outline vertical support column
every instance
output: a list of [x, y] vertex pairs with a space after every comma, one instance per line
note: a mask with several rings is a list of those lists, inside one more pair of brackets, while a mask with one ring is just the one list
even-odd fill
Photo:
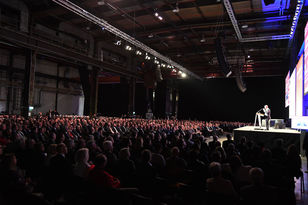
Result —
[[89, 115], [90, 113], [90, 97], [91, 91], [89, 77], [89, 70], [85, 67], [81, 68], [80, 66], [79, 71], [80, 80], [81, 82], [83, 91], [85, 99], [84, 102], [84, 115]]
[[54, 108], [57, 112], [58, 108], [58, 95], [59, 91], [58, 93], [59, 83], [59, 78], [60, 64], [57, 64], [57, 69], [56, 84], [56, 89], [55, 104], [55, 108]]
[[9, 60], [9, 70], [7, 71], [7, 75], [9, 82], [9, 84], [7, 88], [7, 92], [6, 107], [6, 112], [7, 114], [11, 114], [11, 106], [12, 90], [12, 80], [13, 72], [12, 68], [13, 62], [13, 55], [14, 54], [10, 53]]
[[97, 112], [97, 108], [98, 90], [98, 70], [94, 68], [94, 69], [91, 70], [90, 77], [90, 109], [90, 115], [96, 114]]
[[135, 110], [135, 95], [136, 83], [136, 79], [132, 77], [131, 77], [129, 81], [129, 94], [128, 107], [128, 111], [129, 115], [133, 115], [133, 113]]
[[24, 82], [24, 87], [22, 95], [22, 100], [21, 113], [24, 117], [28, 117], [29, 107], [29, 105], [33, 105], [34, 90], [35, 78], [36, 58], [36, 51], [30, 50], [29, 49], [26, 53], [25, 69]]
[[165, 106], [165, 116], [168, 120], [169, 118], [172, 114], [173, 102], [173, 89], [170, 87], [168, 86], [164, 89], [166, 89]]
[[173, 103], [172, 108], [172, 117], [173, 115], [176, 119], [177, 118], [178, 110], [179, 93], [179, 90], [176, 88], [173, 89], [173, 90], [172, 105]]

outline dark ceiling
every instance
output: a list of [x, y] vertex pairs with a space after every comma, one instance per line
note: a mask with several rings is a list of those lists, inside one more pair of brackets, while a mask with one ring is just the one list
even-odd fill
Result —
[[[217, 62], [215, 40], [219, 34], [224, 33], [223, 44], [226, 50], [225, 54], [229, 63], [234, 68], [244, 64], [243, 75], [252, 76], [285, 75], [289, 60], [286, 54], [289, 40], [264, 41], [241, 43], [237, 40], [234, 29], [227, 13], [221, 1], [217, 0], [106, 0], [100, 6], [97, 0], [70, 0], [74, 3], [137, 39], [153, 49], [170, 58], [201, 77], [222, 76], [222, 73]], [[262, 6], [263, 0], [230, 0], [243, 37], [253, 37], [289, 34], [297, 1], [281, 0], [267, 7]], [[78, 27], [91, 34], [97, 39], [114, 41], [115, 37], [102, 29], [49, 0], [23, 0], [29, 6], [34, 21], [56, 27], [56, 25], [63, 21]], [[307, 8], [303, 7], [300, 23], [304, 24], [306, 17]], [[156, 11], [164, 19], [160, 21], [154, 14]], [[178, 12], [173, 11], [178, 7]]]

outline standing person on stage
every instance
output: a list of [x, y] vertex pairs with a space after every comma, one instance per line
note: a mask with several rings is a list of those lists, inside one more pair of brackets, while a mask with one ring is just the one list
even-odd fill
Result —
[[264, 105], [263, 112], [264, 112], [264, 116], [266, 121], [266, 129], [269, 130], [269, 121], [271, 118], [271, 111], [268, 106], [269, 105]]

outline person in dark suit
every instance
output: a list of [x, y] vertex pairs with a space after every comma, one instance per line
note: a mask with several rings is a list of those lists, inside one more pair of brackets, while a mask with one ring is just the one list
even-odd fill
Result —
[[[308, 134], [306, 131], [303, 144], [303, 150], [305, 151], [305, 155], [308, 161]], [[305, 173], [308, 173], [308, 162], [307, 165]]]
[[232, 136], [229, 134], [226, 135], [227, 139], [228, 140], [223, 141], [223, 144], [222, 145], [225, 151], [226, 150], [227, 152], [228, 145], [232, 143], [233, 144], [235, 144], [233, 140], [232, 141]]
[[267, 106], [269, 105], [264, 105], [263, 111], [264, 113], [264, 117], [266, 121], [266, 129], [269, 130], [269, 121], [271, 118], [271, 111], [269, 107]]
[[63, 143], [59, 143], [57, 146], [57, 155], [56, 155], [50, 159], [50, 168], [49, 166], [51, 189], [53, 190], [53, 194], [55, 194], [56, 195], [52, 196], [57, 198], [63, 196], [64, 192], [67, 191], [70, 183], [71, 177], [72, 179], [73, 173], [72, 164], [70, 163], [66, 157], [66, 155], [68, 151], [66, 145]]

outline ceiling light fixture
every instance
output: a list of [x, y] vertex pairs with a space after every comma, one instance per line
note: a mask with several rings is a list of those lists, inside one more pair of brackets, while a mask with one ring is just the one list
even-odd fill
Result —
[[175, 8], [171, 11], [174, 13], [178, 13], [179, 12], [179, 8], [178, 3], [177, 1]]
[[128, 45], [125, 47], [126, 50], [131, 51], [132, 49], [132, 47]]
[[[105, 20], [96, 16], [68, 0], [52, 0], [52, 1], [69, 10], [74, 13], [91, 22], [94, 24], [98, 25], [102, 30], [106, 30], [108, 31], [129, 43], [137, 48], [139, 48], [148, 53], [156, 57], [162, 62], [173, 65], [174, 66], [178, 69], [181, 70], [186, 73], [199, 80], [203, 80], [203, 78], [188, 70], [186, 68], [175, 62], [169, 58], [159, 53], [138, 40], [110, 24]], [[149, 56], [146, 58], [151, 59]]]
[[122, 42], [120, 41], [122, 40], [117, 40], [114, 44], [118, 46], [120, 46]]
[[186, 78], [187, 76], [187, 74], [186, 73], [182, 73], [181, 76], [182, 78]]
[[105, 5], [105, 1], [103, 0], [98, 0], [97, 3], [97, 5], [101, 5], [99, 6]]
[[200, 39], [201, 44], [202, 43], [206, 42], [206, 40], [204, 34], [202, 34], [202, 39]]

